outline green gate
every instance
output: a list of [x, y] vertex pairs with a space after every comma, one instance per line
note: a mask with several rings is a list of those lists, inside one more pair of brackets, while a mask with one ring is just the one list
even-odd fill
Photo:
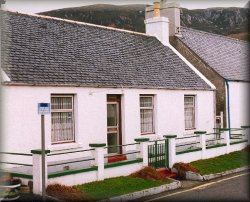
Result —
[[166, 140], [160, 140], [165, 142], [161, 143], [157, 143], [160, 141], [154, 141], [154, 144], [150, 145], [148, 145], [148, 165], [154, 168], [164, 168], [169, 167], [169, 162], [168, 155], [169, 157], [168, 146], [168, 139], [164, 139]]

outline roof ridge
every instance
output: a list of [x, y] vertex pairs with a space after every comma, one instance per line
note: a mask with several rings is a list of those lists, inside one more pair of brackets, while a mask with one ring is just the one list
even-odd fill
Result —
[[48, 16], [44, 15], [36, 14], [30, 14], [19, 12], [12, 11], [6, 10], [4, 10], [11, 13], [25, 15], [35, 17], [46, 19], [49, 19], [61, 21], [71, 23], [77, 23], [75, 24], [90, 26], [104, 29], [116, 31], [127, 33], [131, 34], [144, 36], [151, 37], [153, 37], [145, 33], [138, 32], [122, 29], [110, 27], [105, 26], [101, 25], [93, 24], [94, 23], [89, 23], [78, 21], [71, 20], [62, 18]]
[[212, 35], [219, 37], [224, 38], [228, 40], [234, 40], [232, 41], [242, 42], [248, 44], [250, 43], [247, 41], [246, 41], [239, 39], [234, 38], [227, 36], [222, 35], [209, 32], [203, 31], [204, 30], [199, 30], [192, 28], [181, 26], [181, 29], [184, 29], [182, 28], [192, 30], [198, 32], [204, 33]]

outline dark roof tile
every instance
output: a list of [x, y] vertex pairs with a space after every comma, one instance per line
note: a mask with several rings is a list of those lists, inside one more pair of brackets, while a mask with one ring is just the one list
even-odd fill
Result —
[[8, 12], [2, 12], [4, 27], [2, 34], [2, 56], [4, 59], [2, 62], [2, 68], [10, 78], [11, 82], [18, 83], [53, 85], [73, 85], [114, 87], [155, 88], [182, 89], [212, 89], [193, 71], [169, 48], [162, 45], [155, 37], [123, 31], [121, 31], [80, 23], [73, 23], [68, 21]]
[[250, 81], [249, 56], [249, 43], [247, 42], [231, 38], [219, 35], [193, 29], [182, 27], [182, 37], [178, 37], [182, 41], [193, 51], [204, 61], [212, 68], [224, 78], [228, 80], [245, 81]]

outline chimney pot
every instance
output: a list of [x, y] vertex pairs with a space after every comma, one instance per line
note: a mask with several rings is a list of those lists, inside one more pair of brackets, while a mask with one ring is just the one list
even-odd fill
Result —
[[160, 3], [158, 2], [154, 2], [154, 6], [153, 9], [154, 7], [153, 16], [156, 17], [160, 17]]

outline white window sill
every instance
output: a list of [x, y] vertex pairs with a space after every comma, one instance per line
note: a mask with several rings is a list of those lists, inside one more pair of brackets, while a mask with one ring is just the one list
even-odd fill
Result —
[[84, 146], [80, 143], [64, 143], [60, 144], [52, 145], [48, 146], [48, 149], [51, 151], [56, 151], [65, 150], [74, 149], [81, 148]]

